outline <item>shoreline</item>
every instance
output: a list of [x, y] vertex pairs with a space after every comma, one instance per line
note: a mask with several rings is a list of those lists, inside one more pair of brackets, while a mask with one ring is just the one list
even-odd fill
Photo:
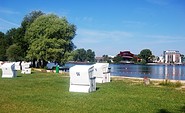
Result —
[[[111, 78], [115, 78], [128, 79], [139, 80], [143, 81], [144, 78], [138, 77], [132, 77], [122, 76], [118, 76], [110, 75]], [[50, 73], [56, 73], [55, 70], [46, 70], [40, 69], [32, 68], [33, 70], [38, 71]], [[165, 81], [165, 79], [158, 79], [150, 78], [149, 77], [150, 81], [154, 81], [159, 82]], [[185, 80], [175, 80], [167, 79], [171, 82], [178, 82], [185, 83]], [[65, 73], [69, 73], [70, 72], [59, 71], [59, 74]]]
[[[144, 78], [137, 77], [133, 77], [119, 76], [111, 76], [111, 78], [115, 78], [128, 79], [138, 80], [142, 80], [142, 82]], [[149, 77], [150, 81], [162, 82], [166, 80], [164, 79], [157, 79], [150, 78]], [[185, 80], [173, 80], [167, 79], [171, 82], [178, 82], [185, 83]]]

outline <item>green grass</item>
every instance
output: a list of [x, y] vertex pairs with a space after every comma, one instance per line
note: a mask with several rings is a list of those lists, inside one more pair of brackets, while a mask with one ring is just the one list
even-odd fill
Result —
[[152, 85], [146, 86], [141, 83], [134, 83], [128, 80], [113, 80], [112, 82], [103, 84], [97, 84], [97, 91], [90, 93], [75, 93], [69, 92], [69, 77], [63, 77], [66, 75], [51, 73], [34, 72], [33, 74], [29, 75], [23, 75], [19, 73], [17, 78], [10, 79], [0, 78], [0, 113], [181, 113], [185, 112], [185, 91], [181, 90], [176, 90], [175, 88], [167, 87], [155, 87]]

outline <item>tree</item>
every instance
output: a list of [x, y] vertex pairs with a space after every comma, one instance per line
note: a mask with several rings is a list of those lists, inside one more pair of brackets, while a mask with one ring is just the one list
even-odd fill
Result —
[[[45, 61], [52, 61], [50, 62], [60, 61], [62, 56], [60, 55], [63, 54], [64, 50], [62, 47], [64, 42], [62, 40], [52, 39], [43, 38], [39, 38], [38, 40], [33, 42], [30, 47], [27, 55], [28, 60], [30, 58], [34, 59], [38, 59], [39, 61], [39, 59], [43, 61], [43, 65], [42, 65], [40, 61], [39, 66], [41, 66], [41, 67], [46, 65], [47, 62]], [[59, 57], [56, 57], [57, 56]]]
[[26, 29], [29, 28], [29, 27], [34, 21], [35, 20], [40, 16], [45, 14], [41, 11], [32, 11], [32, 12], [26, 15], [23, 19], [22, 23], [21, 24], [21, 28], [24, 28], [22, 29], [25, 34]]
[[16, 28], [12, 28], [6, 32], [6, 36], [5, 37], [7, 44], [8, 47], [7, 48], [14, 43], [15, 38], [17, 34], [17, 32]]
[[95, 60], [95, 52], [90, 49], [89, 48], [86, 52], [86, 60], [90, 62], [94, 62]]
[[5, 61], [6, 59], [6, 50], [7, 44], [5, 38], [5, 34], [2, 32], [0, 32], [0, 61]]
[[26, 56], [27, 52], [29, 46], [27, 40], [26, 41], [25, 36], [26, 32], [30, 26], [39, 16], [43, 15], [45, 14], [41, 11], [33, 11], [31, 12], [24, 17], [22, 22], [21, 23], [21, 27], [18, 28], [17, 31], [19, 35], [17, 36], [16, 37], [16, 41], [15, 41], [17, 45], [21, 46], [23, 54], [22, 54], [24, 58]]
[[102, 59], [101, 62], [104, 62], [111, 63], [112, 58], [107, 55], [102, 55]]
[[117, 56], [113, 58], [114, 63], [119, 63], [123, 60], [122, 56], [117, 55]]
[[7, 49], [6, 54], [9, 61], [19, 61], [23, 59], [21, 56], [22, 51], [20, 50], [22, 50], [21, 47], [15, 44], [12, 45]]
[[74, 61], [78, 61], [82, 62], [86, 61], [86, 50], [82, 48], [80, 49], [78, 49], [74, 51]]
[[[49, 15], [43, 15], [38, 17], [30, 26], [26, 32], [25, 37], [25, 38], [28, 42], [29, 47], [28, 52], [27, 58], [31, 60], [31, 59], [36, 58], [37, 60], [41, 60], [50, 61], [56, 60], [56, 62], [61, 63], [59, 62], [64, 61], [65, 55], [66, 53], [72, 51], [75, 47], [72, 41], [73, 37], [74, 39], [76, 29], [75, 25], [69, 23], [64, 17], [60, 18], [56, 15], [52, 14], [47, 14]], [[50, 52], [46, 49], [48, 49], [52, 52]], [[46, 56], [44, 58], [44, 55], [48, 55]], [[45, 44], [47, 43], [48, 45]]]
[[74, 50], [71, 54], [71, 57], [73, 61], [86, 62], [84, 61], [93, 62], [95, 61], [95, 52], [90, 49], [86, 50], [83, 48], [79, 49]]
[[[8, 47], [10, 46], [14, 44], [16, 44], [13, 47], [16, 45], [16, 46], [21, 47], [21, 53], [19, 53], [20, 56], [18, 57], [21, 57], [22, 61], [24, 57], [25, 58], [28, 47], [28, 43], [27, 42], [24, 38], [25, 34], [26, 31], [29, 27], [34, 21], [36, 18], [44, 14], [45, 13], [43, 13], [40, 11], [32, 11], [32, 12], [25, 16], [22, 22], [20, 27], [18, 28], [13, 28], [7, 31], [5, 39], [6, 39], [6, 49], [10, 48]], [[15, 56], [17, 55], [15, 52], [15, 55]], [[13, 54], [14, 52], [12, 53], [10, 54]], [[10, 55], [12, 56], [14, 55]]]
[[147, 49], [143, 49], [138, 56], [144, 60], [147, 62], [145, 63], [148, 63], [151, 57], [152, 58], [153, 58], [151, 50]]

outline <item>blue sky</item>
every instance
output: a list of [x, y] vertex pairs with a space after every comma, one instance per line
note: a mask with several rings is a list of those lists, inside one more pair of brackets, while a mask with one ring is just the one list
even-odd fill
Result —
[[115, 56], [121, 51], [128, 50], [135, 54], [139, 54], [142, 49], [150, 49], [154, 55], [160, 56], [164, 50], [179, 50], [181, 54], [185, 54], [185, 0], [34, 0], [1, 0], [0, 9], [0, 31], [5, 32], [11, 28], [15, 28], [19, 27], [25, 15], [29, 13], [34, 10], [40, 10], [45, 13], [53, 13], [61, 17], [65, 16], [69, 22], [76, 25], [77, 27], [76, 35], [73, 41], [75, 45], [79, 48], [91, 49], [96, 52], [96, 56], [101, 56], [105, 54]]

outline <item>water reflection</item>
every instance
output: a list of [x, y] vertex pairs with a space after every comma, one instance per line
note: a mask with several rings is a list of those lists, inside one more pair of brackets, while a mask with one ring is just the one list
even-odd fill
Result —
[[[185, 65], [144, 65], [126, 64], [110, 64], [111, 71], [111, 75], [114, 76], [119, 76], [136, 77], [140, 77], [142, 78], [146, 76], [150, 78], [159, 79], [167, 79], [165, 78], [172, 80], [185, 80]], [[75, 65], [77, 64], [69, 63], [65, 65], [68, 67], [70, 67]], [[91, 65], [90, 63], [89, 65]]]
[[142, 77], [146, 76], [150, 78], [163, 79], [167, 78], [173, 80], [185, 80], [185, 66], [183, 65], [141, 65], [125, 64], [112, 64], [110, 65], [111, 69], [111, 75], [120, 76], [137, 77]]
[[147, 66], [141, 65], [143, 66], [139, 66], [139, 70], [141, 70], [141, 73], [145, 75], [145, 74], [150, 75], [152, 70], [151, 66]]
[[181, 77], [184, 76], [184, 72], [182, 70], [182, 66], [176, 65], [169, 65], [171, 66], [165, 65], [165, 78], [170, 79], [177, 80], [181, 80]]

